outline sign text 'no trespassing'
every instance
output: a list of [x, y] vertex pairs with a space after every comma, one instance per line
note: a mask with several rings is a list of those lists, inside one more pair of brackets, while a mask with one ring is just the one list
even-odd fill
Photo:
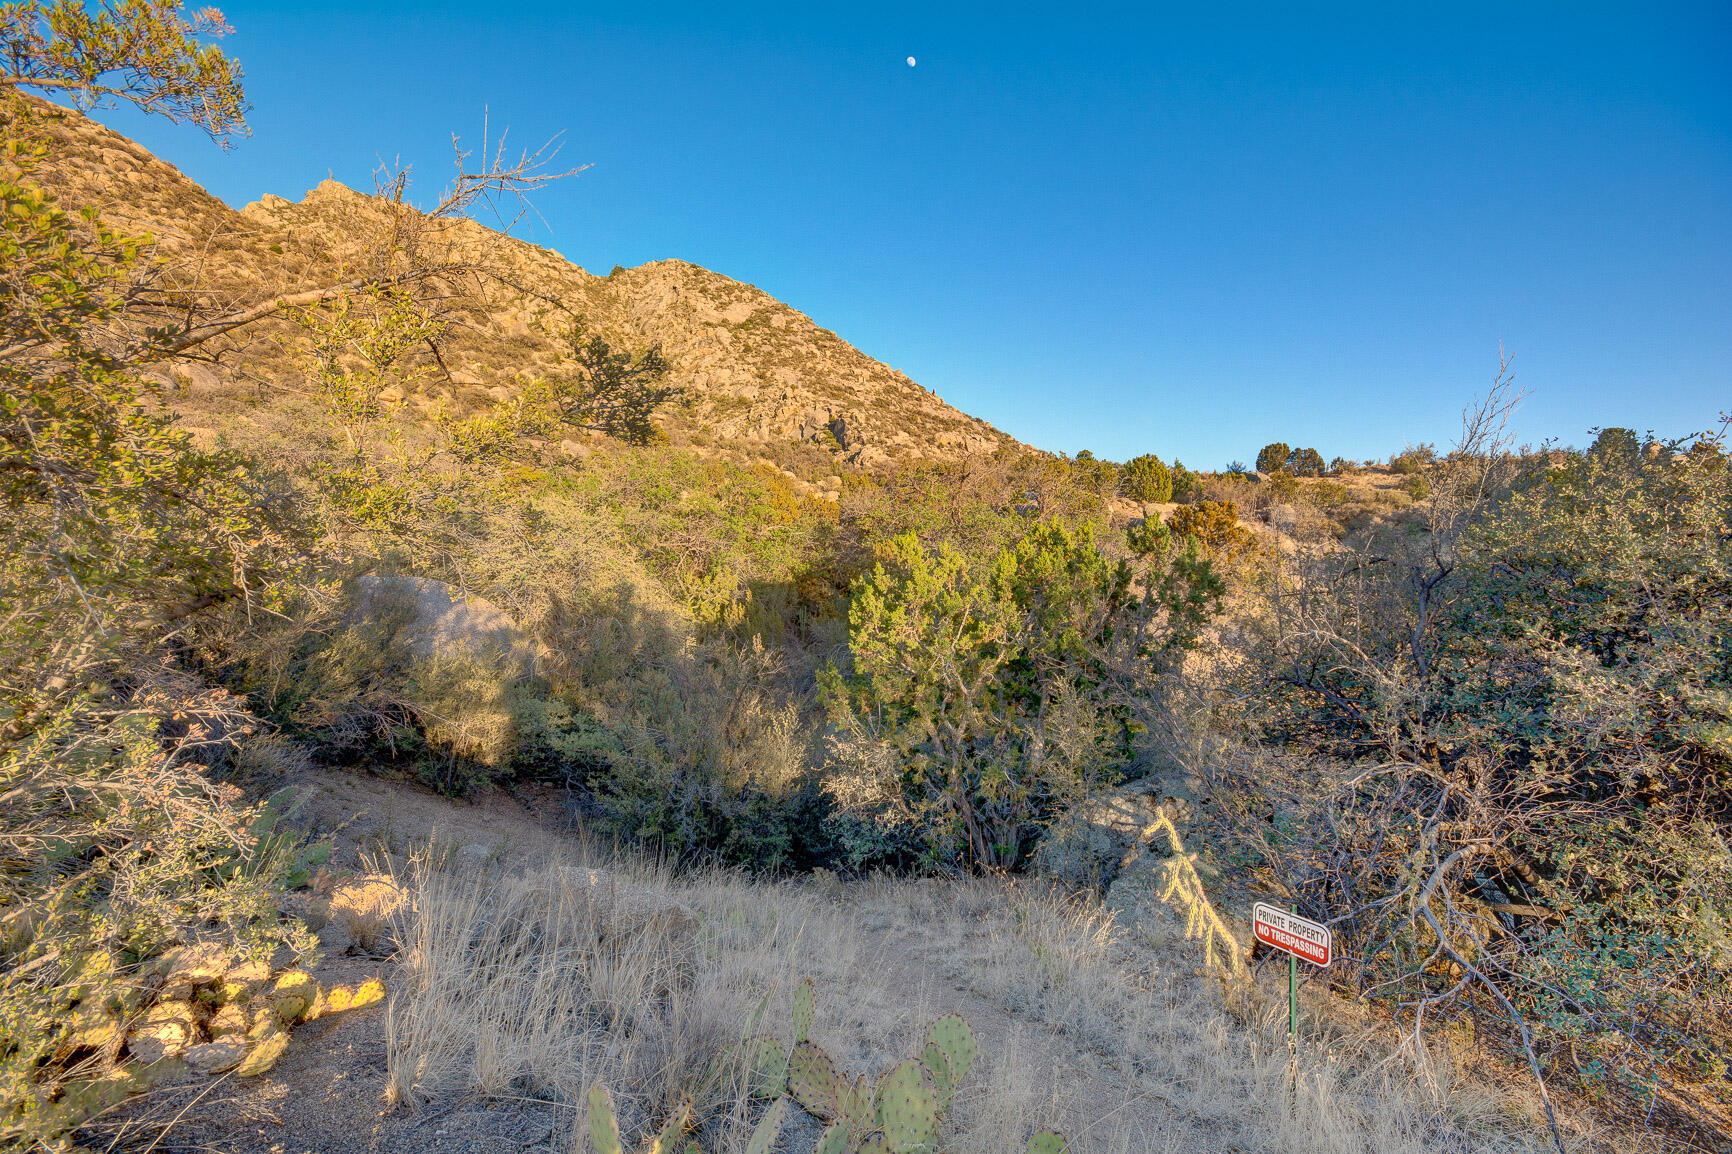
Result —
[[1257, 940], [1322, 967], [1327, 967], [1331, 962], [1332, 932], [1328, 927], [1264, 903], [1256, 903], [1253, 914], [1253, 931]]

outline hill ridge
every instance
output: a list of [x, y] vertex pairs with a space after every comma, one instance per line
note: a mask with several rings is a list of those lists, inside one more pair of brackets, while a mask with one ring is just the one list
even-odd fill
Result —
[[[673, 443], [709, 453], [759, 457], [789, 443], [822, 449], [836, 469], [878, 469], [921, 460], [953, 460], [1018, 444], [1008, 434], [948, 404], [906, 375], [860, 351], [801, 311], [757, 288], [675, 257], [605, 274], [595, 275], [553, 250], [466, 219], [449, 232], [458, 246], [511, 269], [532, 294], [499, 289], [442, 350], [441, 379], [406, 402], [477, 410], [510, 398], [526, 380], [558, 361], [557, 338], [545, 328], [546, 300], [556, 300], [616, 343], [636, 350], [659, 344], [670, 365], [668, 380], [685, 392], [659, 419]], [[381, 201], [330, 178], [294, 200], [268, 193], [236, 210], [139, 144], [75, 112], [55, 109], [51, 129], [56, 137], [44, 182], [68, 204], [94, 204], [112, 226], [152, 232], [162, 256], [197, 266], [201, 287], [235, 295], [290, 291], [331, 278], [346, 253], [352, 253]], [[257, 341], [219, 357], [217, 376], [281, 379], [296, 372], [293, 362]]]

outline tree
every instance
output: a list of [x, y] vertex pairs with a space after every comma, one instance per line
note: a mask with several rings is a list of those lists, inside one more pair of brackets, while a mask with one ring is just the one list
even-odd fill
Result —
[[651, 419], [657, 409], [681, 392], [680, 387], [664, 384], [669, 367], [658, 344], [635, 357], [627, 351], [617, 351], [601, 336], [589, 333], [580, 314], [563, 334], [572, 370], [550, 374], [530, 390], [529, 403], [547, 405], [559, 423], [616, 436], [632, 444], [646, 444], [654, 439], [655, 430]]
[[1325, 463], [1319, 452], [1313, 448], [1302, 448], [1293, 451], [1287, 466], [1294, 476], [1305, 477], [1321, 477], [1326, 471]]
[[20, 87], [65, 95], [78, 108], [110, 107], [123, 102], [176, 122], [191, 122], [222, 143], [244, 131], [247, 107], [241, 90], [239, 65], [213, 44], [200, 44], [200, 38], [217, 39], [232, 32], [220, 12], [210, 7], [188, 15], [178, 0], [104, 0], [93, 10], [77, 0], [32, 1], [6, 5], [0, 17], [0, 87], [14, 94]]
[[1201, 486], [1196, 474], [1185, 467], [1176, 458], [1171, 467], [1172, 485], [1172, 500], [1183, 502], [1189, 501], [1200, 494]]
[[1292, 448], [1284, 442], [1274, 442], [1265, 446], [1257, 455], [1255, 464], [1257, 472], [1271, 474], [1287, 467], [1292, 455]]
[[93, 1056], [70, 1006], [99, 1007], [140, 987], [128, 964], [149, 958], [192, 925], [239, 954], [269, 959], [281, 945], [302, 953], [314, 944], [303, 924], [277, 916], [275, 893], [292, 876], [289, 839], [268, 836], [270, 817], [206, 775], [205, 768], [246, 739], [256, 721], [236, 700], [176, 668], [172, 638], [196, 612], [230, 600], [264, 612], [300, 545], [292, 504], [238, 454], [203, 450], [177, 429], [142, 366], [161, 341], [129, 330], [128, 311], [153, 274], [147, 241], [105, 227], [94, 210], [65, 208], [30, 180], [44, 149], [32, 136], [40, 109], [19, 95], [21, 86], [67, 93], [79, 104], [122, 99], [221, 136], [244, 128], [237, 68], [193, 37], [226, 29], [214, 13], [188, 19], [172, 4], [124, 1], [89, 12], [77, 4], [20, 4], [0, 11], [8, 68], [0, 80], [0, 119], [8, 129], [0, 169], [0, 797], [0, 910], [0, 1142], [47, 1150], [81, 1120], [77, 1104], [102, 1105], [89, 1082], [113, 1062], [114, 1050]]
[[948, 548], [930, 552], [911, 532], [893, 540], [879, 564], [856, 583], [849, 617], [852, 673], [829, 670], [820, 683], [834, 719], [845, 734], [843, 756], [867, 768], [885, 810], [902, 814], [921, 829], [935, 860], [963, 859], [984, 867], [1013, 867], [1024, 857], [1048, 816], [1112, 774], [1129, 754], [1131, 699], [1149, 694], [1152, 675], [1196, 640], [1201, 627], [1219, 607], [1223, 584], [1193, 546], [1176, 552], [1166, 531], [1156, 522], [1133, 531], [1129, 541], [1136, 563], [1111, 561], [1095, 544], [1090, 530], [1041, 525], [985, 563], [973, 565]]
[[1419, 507], [1427, 532], [1279, 558], [1286, 571], [1268, 586], [1267, 648], [1249, 664], [1262, 684], [1243, 687], [1258, 738], [1284, 746], [1298, 779], [1276, 790], [1273, 777], [1244, 784], [1293, 824], [1276, 845], [1259, 827], [1253, 836], [1294, 898], [1331, 922], [1357, 966], [1347, 977], [1357, 989], [1397, 998], [1420, 1026], [1483, 999], [1506, 1019], [1538, 1078], [1545, 1064], [1651, 1101], [1668, 1079], [1724, 1078], [1728, 1037], [1723, 1007], [1732, 972], [1722, 927], [1732, 918], [1732, 857], [1727, 828], [1732, 722], [1724, 641], [1732, 621], [1732, 476], [1717, 453], [1725, 431], [1696, 438], [1686, 452], [1634, 453], [1634, 436], [1613, 436], [1587, 453], [1516, 456], [1504, 430], [1517, 397], [1504, 365], [1488, 398], [1465, 413], [1461, 438], [1450, 453], [1408, 456], [1427, 493]]
[[1174, 486], [1172, 473], [1157, 456], [1145, 454], [1133, 458], [1124, 465], [1120, 478], [1120, 492], [1133, 500], [1144, 503], [1163, 503], [1173, 499]]

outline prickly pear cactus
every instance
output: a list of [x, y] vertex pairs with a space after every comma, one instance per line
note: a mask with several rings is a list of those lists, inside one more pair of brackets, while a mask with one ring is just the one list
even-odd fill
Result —
[[787, 1098], [778, 1098], [762, 1118], [753, 1133], [747, 1145], [746, 1154], [769, 1154], [774, 1146], [787, 1111]]
[[749, 1074], [749, 1091], [753, 1097], [768, 1099], [778, 1098], [787, 1091], [789, 1058], [778, 1041], [767, 1036], [759, 1036], [747, 1042], [747, 1059]]
[[1027, 1154], [1068, 1154], [1068, 1144], [1063, 1134], [1053, 1130], [1043, 1130], [1032, 1136], [1027, 1149]]
[[794, 1041], [796, 1045], [808, 1041], [815, 1010], [815, 989], [813, 979], [806, 977], [795, 992], [793, 1011], [795, 1034]]
[[620, 1154], [620, 1145], [618, 1125], [609, 1093], [602, 1085], [598, 1084], [591, 1089], [588, 1099], [587, 1121], [591, 1144], [596, 1154]]
[[841, 1092], [846, 1083], [836, 1070], [834, 1064], [825, 1052], [808, 1041], [797, 1044], [789, 1058], [788, 1071], [789, 1090], [794, 1099], [813, 1114], [827, 1121], [832, 1121], [841, 1116]]
[[851, 1146], [852, 1134], [849, 1126], [844, 1123], [838, 1123], [827, 1128], [814, 1145], [813, 1154], [847, 1154]]
[[901, 1063], [885, 1080], [879, 1093], [879, 1108], [885, 1142], [891, 1154], [917, 1154], [934, 1149], [938, 1123], [938, 1111], [936, 1095], [929, 1076], [920, 1061], [908, 1060]]
[[955, 1083], [951, 1075], [949, 1063], [942, 1050], [934, 1043], [929, 1041], [923, 1051], [921, 1060], [932, 1079], [938, 1100], [938, 1108], [941, 1115], [947, 1109], [950, 1098], [955, 1088]]
[[[598, 1083], [591, 1090], [588, 1097], [587, 1121], [591, 1146], [596, 1154], [621, 1154], [619, 1127], [610, 1096], [605, 1087]], [[668, 1121], [661, 1131], [645, 1149], [648, 1154], [673, 1154], [681, 1137], [691, 1124], [693, 1113], [690, 1103], [684, 1103]]]
[[689, 1101], [681, 1105], [650, 1145], [648, 1149], [649, 1154], [673, 1154], [680, 1139], [689, 1127], [692, 1119], [692, 1108]]
[[953, 1087], [967, 1077], [973, 1066], [978, 1050], [976, 1039], [966, 1019], [959, 1013], [953, 1012], [937, 1020], [929, 1030], [928, 1041], [944, 1053], [948, 1066], [948, 1075]]

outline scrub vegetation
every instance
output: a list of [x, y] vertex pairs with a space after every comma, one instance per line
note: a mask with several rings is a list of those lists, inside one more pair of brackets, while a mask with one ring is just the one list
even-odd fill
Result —
[[[271, 973], [318, 960], [323, 922], [349, 926], [350, 953], [394, 957], [382, 1025], [388, 1103], [404, 1112], [456, 1093], [558, 1105], [550, 1146], [676, 1130], [704, 1151], [748, 1149], [767, 1111], [819, 1149], [1092, 1150], [1488, 1150], [1725, 1143], [1732, 1129], [1732, 478], [1725, 422], [1676, 441], [1596, 428], [1586, 449], [1517, 446], [1506, 433], [1519, 396], [1505, 365], [1450, 447], [1409, 446], [1376, 465], [1271, 443], [1244, 466], [1207, 473], [1145, 453], [1123, 464], [1020, 447], [733, 281], [665, 268], [592, 277], [469, 219], [558, 176], [546, 155], [473, 157], [438, 200], [418, 208], [405, 177], [236, 214], [73, 109], [125, 101], [227, 140], [244, 132], [245, 103], [220, 16], [161, 0], [61, 1], [5, 10], [0, 239], [0, 1142], [58, 1150], [127, 1093], [187, 1074], [178, 1050], [144, 1059], [197, 950]], [[317, 771], [355, 774], [478, 804], [493, 796], [555, 797], [573, 834], [567, 857], [506, 866], [428, 837], [374, 847], [367, 901], [340, 897], [343, 830], [302, 819], [294, 790]], [[1275, 969], [1251, 957], [1241, 914], [1262, 897], [1332, 926], [1339, 960], [1310, 986], [1304, 1055], [1289, 1067]], [[814, 987], [826, 1052], [866, 1079], [812, 1097], [762, 1069], [763, 1038], [794, 1038]], [[932, 1056], [925, 1030], [960, 1008], [983, 1047], [970, 1079]], [[182, 1042], [218, 1046], [217, 1016], [245, 1000], [218, 975], [182, 983], [208, 991]], [[1165, 899], [1239, 935], [1216, 966], [1170, 920]], [[320, 1002], [242, 1030], [254, 1055]], [[83, 157], [108, 155], [118, 177], [98, 195]]]

